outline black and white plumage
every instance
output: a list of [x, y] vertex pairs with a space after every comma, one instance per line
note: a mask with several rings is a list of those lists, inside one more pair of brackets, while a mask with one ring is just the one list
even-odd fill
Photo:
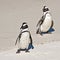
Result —
[[42, 34], [42, 32], [48, 32], [51, 27], [52, 29], [53, 25], [53, 21], [49, 10], [48, 7], [44, 6], [43, 9], [43, 15], [39, 21], [37, 25], [38, 28], [36, 33], [39, 34], [37, 33]]
[[32, 46], [32, 38], [30, 32], [28, 28], [28, 26], [26, 22], [24, 22], [21, 27], [20, 29], [21, 31], [18, 37], [17, 38], [15, 45], [18, 44], [18, 48], [17, 53], [20, 53], [21, 50], [25, 50], [27, 53], [29, 49], [28, 48], [30, 43]]

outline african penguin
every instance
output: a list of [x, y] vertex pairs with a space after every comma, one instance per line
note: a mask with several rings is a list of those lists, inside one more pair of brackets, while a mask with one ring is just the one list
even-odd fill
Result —
[[48, 7], [44, 6], [43, 9], [43, 15], [39, 21], [38, 20], [37, 28], [38, 26], [37, 31], [37, 32], [35, 33], [40, 34], [42, 35], [42, 32], [44, 32], [48, 33], [49, 29], [53, 27], [53, 21]]
[[32, 46], [32, 38], [30, 32], [28, 28], [28, 26], [26, 22], [23, 22], [21, 27], [20, 30], [21, 30], [19, 36], [17, 38], [15, 45], [18, 44], [18, 49], [16, 53], [20, 53], [20, 51], [30, 52], [28, 51], [29, 49], [28, 48], [30, 43]]

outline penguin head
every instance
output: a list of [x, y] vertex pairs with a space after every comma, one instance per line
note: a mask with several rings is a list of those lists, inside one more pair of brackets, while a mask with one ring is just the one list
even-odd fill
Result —
[[23, 22], [21, 28], [19, 29], [27, 29], [28, 27], [28, 26], [26, 22]]
[[45, 6], [43, 8], [43, 12], [45, 12], [49, 11], [49, 8]]

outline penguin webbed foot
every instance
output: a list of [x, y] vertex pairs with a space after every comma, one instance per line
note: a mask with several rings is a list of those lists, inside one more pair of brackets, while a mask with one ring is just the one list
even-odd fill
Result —
[[42, 36], [43, 36], [43, 34], [40, 30], [39, 34]]
[[37, 31], [36, 34], [41, 34], [39, 35], [43, 36], [42, 32]]
[[20, 49], [18, 49], [16, 53], [20, 53]]
[[25, 51], [26, 52], [30, 52], [27, 48]]
[[40, 35], [43, 36], [42, 32], [41, 31]]
[[44, 36], [42, 35], [44, 34], [40, 33], [41, 36]]
[[41, 30], [38, 29], [36, 32], [36, 34], [40, 34], [42, 36], [43, 35], [41, 31]]
[[37, 29], [36, 34], [39, 34], [39, 31]]

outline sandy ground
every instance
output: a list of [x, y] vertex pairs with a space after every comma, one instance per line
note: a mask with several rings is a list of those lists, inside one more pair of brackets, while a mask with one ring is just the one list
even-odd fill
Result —
[[[60, 50], [59, 52], [60, 48], [60, 26], [59, 28], [60, 20], [60, 9], [59, 4], [60, 4], [59, 0], [0, 0], [0, 51], [1, 55], [0, 53], [1, 60], [5, 59], [3, 57], [3, 56], [7, 59], [5, 60], [11, 59], [15, 60], [19, 59], [17, 60], [22, 59], [20, 60], [26, 59], [26, 60], [30, 59], [35, 60], [33, 59], [38, 60], [36, 59], [49, 60], [47, 59], [52, 60], [59, 60]], [[22, 22], [26, 21], [28, 23], [31, 34], [33, 39], [35, 49], [34, 47], [33, 51], [32, 49], [31, 52], [26, 54], [23, 52], [22, 51], [21, 55], [16, 55], [15, 53], [17, 48], [16, 48], [14, 44], [15, 44], [15, 41], [20, 31], [20, 27], [22, 23]], [[56, 30], [53, 32], [51, 33], [53, 34], [44, 34], [43, 36], [37, 35], [36, 34], [36, 25], [42, 15], [42, 9], [44, 5], [48, 6], [50, 9], [54, 23], [54, 27], [52, 27]], [[13, 58], [9, 58], [10, 56]], [[8, 56], [8, 59], [7, 57], [4, 56]], [[14, 58], [15, 57], [17, 58]]]
[[13, 49], [9, 50], [10, 51], [1, 52], [0, 55], [0, 59], [3, 60], [41, 60], [39, 59], [44, 60], [60, 60], [60, 42], [52, 42], [54, 43], [49, 43], [42, 45], [41, 44], [37, 46], [35, 46], [35, 47], [32, 51], [32, 48], [29, 53], [25, 53], [24, 51], [19, 54], [17, 54], [15, 53], [16, 49], [17, 48]]

